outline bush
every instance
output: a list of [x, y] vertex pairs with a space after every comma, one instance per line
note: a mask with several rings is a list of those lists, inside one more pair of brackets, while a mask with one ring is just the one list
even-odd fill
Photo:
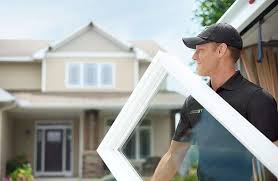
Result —
[[14, 181], [22, 180], [27, 181], [33, 181], [34, 179], [32, 173], [32, 169], [25, 155], [20, 155], [16, 157], [14, 159], [7, 161], [6, 170], [6, 175]]

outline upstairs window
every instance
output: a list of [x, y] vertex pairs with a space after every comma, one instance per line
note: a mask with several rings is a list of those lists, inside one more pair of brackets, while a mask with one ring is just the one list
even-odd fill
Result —
[[79, 88], [94, 87], [100, 88], [107, 87], [114, 87], [114, 76], [115, 78], [114, 69], [114, 65], [110, 63], [69, 63], [67, 64], [66, 73], [66, 86], [69, 87], [81, 87]]
[[77, 86], [81, 85], [81, 66], [80, 64], [72, 63], [68, 65], [68, 84], [70, 85]]
[[84, 84], [87, 86], [97, 86], [98, 84], [98, 65], [96, 64], [84, 64]]

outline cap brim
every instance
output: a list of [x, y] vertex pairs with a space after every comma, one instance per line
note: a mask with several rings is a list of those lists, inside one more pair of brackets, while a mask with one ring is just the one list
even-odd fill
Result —
[[196, 49], [196, 45], [204, 44], [209, 42], [209, 41], [199, 37], [190, 37], [188, 38], [182, 38], [183, 42], [187, 47], [192, 49]]

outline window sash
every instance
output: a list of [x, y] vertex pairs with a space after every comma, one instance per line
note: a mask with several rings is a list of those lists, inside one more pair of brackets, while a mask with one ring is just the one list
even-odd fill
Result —
[[84, 65], [83, 63], [84, 69], [83, 75], [84, 85], [87, 86], [97, 86], [98, 84], [98, 76], [99, 78], [98, 69], [98, 65], [94, 63], [85, 63]]
[[67, 70], [67, 83], [72, 86], [80, 86], [81, 84], [81, 78], [82, 80], [81, 71], [81, 64], [77, 63], [70, 63], [69, 65], [68, 63]]
[[67, 64], [66, 73], [66, 79], [67, 87], [76, 87], [81, 88], [94, 87], [101, 88], [110, 87], [114, 87], [115, 71], [114, 65], [111, 63], [69, 63]]
[[113, 83], [113, 68], [112, 64], [100, 64], [100, 85], [109, 86], [111, 86]]

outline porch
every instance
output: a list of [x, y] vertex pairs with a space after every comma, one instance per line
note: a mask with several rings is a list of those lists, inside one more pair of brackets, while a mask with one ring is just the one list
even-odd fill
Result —
[[[86, 180], [86, 178], [93, 178], [97, 179], [110, 174], [109, 171], [103, 163], [101, 159], [95, 151], [105, 134], [119, 113], [120, 108], [92, 109], [61, 107], [30, 107], [22, 106], [3, 112], [1, 119], [2, 119], [2, 136], [6, 140], [2, 140], [1, 169], [1, 176], [5, 176], [6, 163], [18, 155], [25, 154], [32, 167], [36, 180]], [[171, 139], [171, 134], [174, 129], [174, 114], [177, 107], [155, 107], [150, 110], [148, 114], [143, 118], [148, 121], [143, 121], [130, 139], [131, 140], [125, 147], [124, 152], [130, 159], [132, 164], [137, 168], [139, 173], [143, 171], [143, 164], [148, 157], [160, 157], [164, 154], [168, 147]]]

